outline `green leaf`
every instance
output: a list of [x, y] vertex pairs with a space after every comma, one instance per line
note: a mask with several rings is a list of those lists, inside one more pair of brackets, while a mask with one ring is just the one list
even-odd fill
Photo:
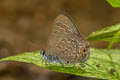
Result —
[[113, 43], [117, 41], [116, 40], [115, 38], [120, 36], [120, 31], [119, 31], [115, 34], [114, 34], [113, 38], [110, 42], [109, 47], [108, 45], [108, 49], [112, 48]]
[[[88, 59], [88, 61], [84, 63], [85, 67], [83, 67], [79, 65], [77, 66], [78, 68], [78, 70], [74, 68], [76, 67], [72, 65], [74, 64], [65, 64], [64, 67], [60, 64], [51, 63], [47, 65], [46, 65], [44, 60], [42, 59], [41, 55], [42, 51], [24, 52], [26, 53], [19, 54], [15, 56], [11, 56], [6, 58], [0, 59], [0, 61], [17, 61], [21, 62], [30, 63], [34, 64], [40, 67], [45, 67], [43, 68], [49, 69], [53, 71], [66, 73], [82, 76], [91, 77], [104, 79], [108, 79], [112, 80], [112, 79], [116, 80], [114, 79], [119, 79], [120, 77], [120, 50], [108, 50], [110, 51], [103, 49], [97, 49], [91, 48], [90, 50], [91, 52], [90, 59]], [[112, 73], [112, 71], [110, 74], [110, 70], [114, 70], [116, 72]]]
[[107, 0], [109, 4], [113, 5], [111, 6], [114, 7], [120, 7], [120, 0]]
[[120, 24], [118, 24], [108, 27], [102, 29], [95, 32], [94, 32], [87, 37], [87, 40], [93, 40], [106, 41], [111, 42], [113, 39], [114, 38], [114, 42], [120, 42], [120, 37], [119, 36], [115, 37], [114, 37], [114, 33], [115, 35], [119, 30], [120, 32]]

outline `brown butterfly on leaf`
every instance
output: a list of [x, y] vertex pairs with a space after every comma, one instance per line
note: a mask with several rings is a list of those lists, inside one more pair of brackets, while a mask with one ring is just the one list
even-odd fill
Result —
[[43, 52], [42, 56], [49, 62], [53, 62], [58, 63], [56, 62], [63, 63], [68, 63], [72, 64], [81, 63], [85, 62], [88, 58], [90, 54], [89, 45], [89, 44], [85, 39], [83, 35], [81, 34], [76, 25], [73, 21], [68, 15], [64, 14], [61, 14], [57, 16], [53, 23], [52, 31], [51, 31], [48, 41], [47, 50]]

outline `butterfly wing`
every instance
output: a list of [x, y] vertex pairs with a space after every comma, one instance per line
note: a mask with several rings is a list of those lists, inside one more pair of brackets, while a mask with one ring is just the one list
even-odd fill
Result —
[[[84, 38], [80, 33], [76, 26], [73, 22], [73, 21], [68, 15], [64, 14], [60, 14], [55, 20], [53, 23], [53, 28], [51, 34], [49, 38], [47, 51], [48, 54], [54, 56], [58, 56], [60, 59], [65, 60], [65, 58], [68, 59], [70, 59], [73, 55], [70, 54], [72, 54], [73, 50], [71, 46], [74, 46], [70, 43], [76, 44], [74, 45], [77, 46], [79, 44], [75, 42], [80, 42], [78, 41], [84, 39]], [[72, 55], [71, 56], [71, 57], [66, 56], [68, 55]], [[74, 38], [74, 42], [73, 40]], [[69, 48], [71, 49], [68, 49]], [[67, 57], [69, 58], [66, 58]]]

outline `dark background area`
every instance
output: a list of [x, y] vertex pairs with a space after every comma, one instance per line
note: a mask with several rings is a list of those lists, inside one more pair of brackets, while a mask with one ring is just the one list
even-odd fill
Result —
[[[120, 22], [120, 9], [118, 8], [113, 8], [108, 4], [106, 0], [0, 0], [0, 58], [2, 58], [13, 55], [28, 51], [41, 50], [45, 49], [47, 39], [50, 33], [52, 23], [56, 16], [63, 12], [65, 12], [69, 14], [74, 20], [78, 26], [80, 30], [80, 31], [83, 35], [88, 36], [90, 33], [103, 28]], [[0, 80], [80, 80], [78, 79], [85, 80], [99, 80], [97, 79], [93, 79], [76, 76], [62, 73], [53, 72], [49, 70], [43, 69], [45, 68], [40, 68], [34, 65], [30, 64], [15, 62], [0, 62]], [[90, 42], [91, 47], [102, 48], [106, 48], [108, 44], [108, 43], [104, 42], [92, 41], [94, 42]], [[116, 44], [115, 46], [114, 44], [114, 48], [118, 48], [120, 44]]]

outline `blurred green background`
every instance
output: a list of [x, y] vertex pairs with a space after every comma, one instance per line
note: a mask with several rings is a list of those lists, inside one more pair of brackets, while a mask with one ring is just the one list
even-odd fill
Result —
[[[80, 31], [83, 35], [88, 36], [90, 33], [100, 29], [120, 22], [120, 9], [118, 8], [113, 8], [108, 4], [106, 0], [0, 0], [0, 58], [2, 58], [13, 55], [28, 51], [41, 50], [45, 50], [46, 43], [52, 26], [52, 23], [56, 16], [63, 12], [65, 12], [69, 14], [74, 20], [78, 26], [80, 30]], [[43, 69], [45, 68], [40, 68], [34, 65], [30, 64], [14, 62], [1, 62], [0, 65], [0, 80], [79, 80], [77, 79], [86, 80], [97, 80], [99, 79], [95, 79], [82, 77], [66, 74], [53, 72], [49, 70]], [[109, 44], [105, 42], [99, 42], [93, 41], [95, 42], [90, 42], [91, 47], [102, 48], [106, 48]], [[113, 48], [119, 48], [120, 46], [119, 44], [115, 44]]]

